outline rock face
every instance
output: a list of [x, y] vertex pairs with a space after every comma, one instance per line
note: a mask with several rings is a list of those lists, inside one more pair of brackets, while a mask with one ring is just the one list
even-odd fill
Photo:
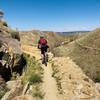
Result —
[[2, 77], [0, 75], [0, 91], [4, 90], [6, 86], [6, 84]]
[[14, 32], [15, 31], [11, 29], [7, 26], [9, 25], [6, 25], [7, 23], [0, 20], [0, 74], [5, 80], [6, 81], [10, 80], [11, 76], [12, 77], [14, 71], [17, 75], [17, 72], [20, 76], [21, 75], [24, 67], [26, 63], [24, 58], [23, 55], [22, 51], [20, 47], [21, 45], [20, 46], [20, 41], [18, 40], [20, 40], [18, 36], [20, 36]]
[[20, 95], [23, 88], [23, 87], [20, 80], [17, 80], [16, 83], [17, 84], [13, 87], [12, 88], [10, 91], [5, 94], [1, 100], [14, 100], [12, 99], [16, 96], [19, 96]]
[[[1, 99], [1, 96], [3, 96], [3, 98], [0, 100], [12, 100], [15, 96], [19, 96], [23, 88], [22, 83], [21, 85], [21, 81], [8, 81], [12, 78], [13, 79], [17, 78], [17, 76], [21, 75], [26, 64], [26, 62], [23, 56], [23, 53], [20, 46], [21, 46], [20, 42], [20, 38], [18, 32], [16, 32], [9, 27], [8, 27], [7, 23], [1, 20], [0, 19], [0, 93], [1, 93], [1, 91], [7, 92], [7, 93], [4, 96], [2, 95], [0, 94], [0, 97]], [[11, 91], [8, 91], [8, 92], [5, 89], [9, 89]], [[6, 83], [7, 81], [7, 85]]]
[[6, 86], [6, 82], [5, 81], [0, 74], [0, 100], [1, 100], [1, 99], [4, 95], [7, 90]]

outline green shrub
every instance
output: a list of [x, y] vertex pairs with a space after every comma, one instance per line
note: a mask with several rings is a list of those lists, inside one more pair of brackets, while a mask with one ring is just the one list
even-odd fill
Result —
[[35, 59], [36, 58], [32, 57], [29, 55], [25, 53], [24, 52], [23, 56], [26, 61], [27, 70], [25, 74], [25, 77], [22, 78], [23, 83], [26, 83], [28, 81], [31, 83], [29, 84], [38, 83], [42, 82], [43, 69], [40, 65]]
[[20, 41], [20, 37], [19, 32], [12, 32], [11, 34], [12, 38], [17, 39], [19, 41]]
[[0, 99], [6, 94], [4, 93], [6, 92], [2, 91], [0, 93]]
[[5, 94], [8, 90], [9, 92], [9, 89], [5, 88], [4, 90], [0, 91], [0, 100], [1, 100], [1, 99]]
[[98, 75], [95, 79], [94, 81], [100, 83], [100, 76]]
[[23, 53], [23, 56], [27, 63], [28, 63], [29, 59], [30, 59], [30, 55], [25, 53]]
[[29, 77], [29, 81], [31, 84], [38, 83], [42, 82], [42, 77], [38, 74], [33, 74]]
[[3, 25], [7, 27], [8, 27], [8, 26], [6, 22], [3, 22]]
[[33, 94], [33, 97], [37, 97], [41, 99], [43, 99], [44, 96], [42, 92], [39, 91], [33, 92], [32, 96]]

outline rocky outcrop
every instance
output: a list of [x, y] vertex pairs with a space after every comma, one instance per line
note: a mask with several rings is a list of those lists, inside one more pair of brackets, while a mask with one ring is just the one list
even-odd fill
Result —
[[3, 78], [0, 76], [0, 91], [4, 90], [6, 86], [6, 84]]
[[19, 39], [20, 41], [20, 39], [18, 34], [13, 30], [9, 27], [7, 26], [9, 25], [5, 25], [5, 23], [8, 24], [5, 22], [0, 20], [0, 74], [5, 80], [6, 81], [10, 80], [13, 75], [13, 72], [17, 74], [17, 72], [20, 76], [21, 75], [24, 67], [26, 63], [24, 58], [23, 55], [22, 51], [20, 46], [21, 46]]
[[[22, 53], [21, 47], [19, 33], [13, 30], [9, 27], [8, 27], [7, 23], [1, 20], [0, 21], [0, 99], [3, 100], [13, 100], [14, 97], [21, 95], [22, 89], [23, 91], [23, 86], [21, 82], [21, 80], [10, 81], [10, 79], [15, 79], [18, 77], [16, 76], [22, 75], [23, 69], [25, 67], [26, 63], [26, 61], [23, 56], [23, 51]], [[9, 88], [9, 92], [8, 90]]]
[[8, 26], [6, 22], [1, 20], [0, 21], [0, 38], [1, 36], [4, 37], [11, 37], [11, 34], [10, 34], [13, 30], [9, 27]]
[[12, 99], [16, 96], [19, 96], [20, 95], [23, 88], [23, 86], [21, 82], [21, 80], [17, 80], [16, 83], [17, 84], [13, 87], [12, 88], [12, 89], [5, 94], [1, 100], [14, 100]]
[[[10, 77], [11, 76], [10, 73], [12, 74], [13, 70], [14, 72], [18, 72], [19, 74], [23, 73], [21, 72], [22, 70], [25, 65], [25, 61], [23, 57], [23, 54], [21, 50], [19, 41], [15, 39], [10, 38], [6, 38], [2, 37], [3, 38], [0, 37], [1, 44], [0, 53], [1, 56], [0, 57], [1, 66], [0, 67], [0, 71], [3, 77], [8, 76]], [[10, 79], [8, 77], [6, 81]], [[8, 74], [9, 75], [6, 74], [7, 72]]]
[[52, 68], [53, 66], [54, 75], [53, 75], [57, 81], [58, 88], [60, 92], [61, 94], [62, 92], [64, 99], [62, 100], [84, 100], [82, 99], [87, 100], [100, 100], [100, 87], [99, 89], [100, 84], [98, 83], [95, 84], [91, 79], [88, 79], [90, 78], [86, 76], [79, 66], [68, 57], [67, 58], [63, 57], [58, 57], [53, 59], [54, 63], [53, 61], [53, 65]]

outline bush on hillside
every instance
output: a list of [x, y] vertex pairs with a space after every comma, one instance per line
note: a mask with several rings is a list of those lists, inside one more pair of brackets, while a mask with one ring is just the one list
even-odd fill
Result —
[[6, 22], [3, 22], [3, 26], [9, 27], [8, 26]]
[[12, 32], [11, 34], [12, 38], [17, 39], [19, 41], [20, 41], [20, 37], [19, 32]]
[[29, 81], [31, 84], [38, 83], [42, 82], [42, 77], [38, 74], [33, 73], [30, 77], [29, 80]]

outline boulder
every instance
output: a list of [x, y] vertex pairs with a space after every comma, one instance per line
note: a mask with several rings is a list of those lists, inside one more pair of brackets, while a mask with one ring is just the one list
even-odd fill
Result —
[[12, 89], [17, 85], [16, 80], [14, 80], [6, 82], [6, 87], [11, 90]]
[[16, 97], [14, 96], [18, 96], [22, 93], [23, 87], [23, 86], [21, 82], [21, 80], [17, 80], [16, 82], [16, 86], [14, 87], [9, 91], [5, 94], [1, 100], [14, 100], [12, 99]]

